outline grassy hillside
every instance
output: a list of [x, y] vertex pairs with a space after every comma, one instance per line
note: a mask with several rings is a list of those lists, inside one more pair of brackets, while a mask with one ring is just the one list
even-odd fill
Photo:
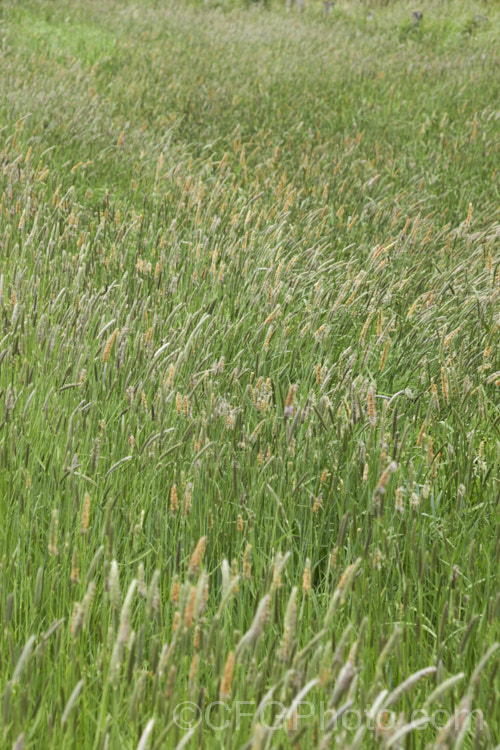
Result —
[[424, 3], [422, 23], [414, 27], [408, 6], [340, 3], [326, 19], [312, 2], [303, 15], [279, 7], [155, 3], [5, 0], [0, 23], [0, 660], [1, 748], [183, 748], [491, 748], [500, 743], [499, 667], [500, 455], [500, 237], [499, 192], [500, 8], [491, 3]]

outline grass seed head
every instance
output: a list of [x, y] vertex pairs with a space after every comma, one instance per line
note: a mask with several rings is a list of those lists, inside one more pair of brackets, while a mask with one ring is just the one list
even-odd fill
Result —
[[231, 690], [235, 661], [235, 656], [234, 651], [230, 651], [226, 659], [224, 670], [221, 682], [220, 693], [220, 700], [225, 701], [229, 700], [231, 694]]
[[191, 556], [188, 567], [188, 573], [191, 577], [195, 577], [199, 572], [200, 567], [204, 554], [207, 540], [207, 536], [202, 536], [198, 542]]

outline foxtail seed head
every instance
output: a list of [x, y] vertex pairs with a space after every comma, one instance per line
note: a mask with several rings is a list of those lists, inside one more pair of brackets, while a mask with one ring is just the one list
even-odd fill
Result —
[[204, 555], [206, 545], [207, 537], [203, 536], [198, 542], [194, 551], [190, 559], [188, 569], [188, 575], [193, 577], [197, 575], [199, 571], [200, 565]]

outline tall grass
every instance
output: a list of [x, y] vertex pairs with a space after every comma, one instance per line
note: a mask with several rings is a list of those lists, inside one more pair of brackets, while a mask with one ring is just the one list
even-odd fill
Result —
[[500, 743], [497, 644], [499, 638], [500, 278], [498, 191], [498, 9], [477, 4], [425, 4], [422, 22], [413, 27], [408, 8], [340, 4], [327, 19], [311, 4], [301, 16], [275, 4], [269, 9], [47, 0], [4, 4], [1, 35], [0, 114], [0, 494], [0, 660], [1, 746], [9, 748], [319, 747], [492, 747]]

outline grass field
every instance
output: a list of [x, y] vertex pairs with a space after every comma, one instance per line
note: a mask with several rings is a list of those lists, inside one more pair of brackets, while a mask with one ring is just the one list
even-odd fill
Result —
[[21, 749], [272, 748], [493, 748], [500, 744], [499, 660], [500, 466], [500, 7], [492, 3], [422, 3], [423, 21], [413, 27], [409, 5], [340, 3], [326, 19], [314, 3], [302, 15], [279, 6], [64, 0], [4, 0], [0, 16], [0, 747]]

